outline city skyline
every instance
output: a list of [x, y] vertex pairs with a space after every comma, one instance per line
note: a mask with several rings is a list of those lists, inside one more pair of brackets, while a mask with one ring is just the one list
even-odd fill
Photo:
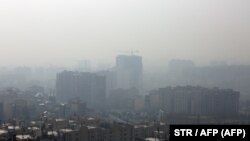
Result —
[[[0, 0], [0, 141], [116, 141], [171, 141], [178, 137], [182, 140], [192, 140], [199, 136], [205, 139], [209, 134], [219, 138], [236, 140], [240, 138], [247, 140], [250, 133], [247, 126], [241, 126], [250, 124], [250, 0], [120, 0]], [[192, 138], [181, 138], [185, 135]]]

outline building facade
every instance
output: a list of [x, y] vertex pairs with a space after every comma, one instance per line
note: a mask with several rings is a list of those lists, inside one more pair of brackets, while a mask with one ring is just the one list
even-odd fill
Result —
[[128, 89], [131, 88], [137, 88], [138, 90], [142, 90], [143, 71], [142, 57], [141, 56], [131, 55], [118, 55], [116, 58], [116, 88]]
[[64, 71], [62, 72], [57, 74], [56, 85], [56, 95], [58, 100], [62, 102], [65, 102], [72, 99], [79, 98], [82, 102], [86, 103], [88, 107], [93, 108], [103, 108], [105, 104], [106, 88], [106, 82], [105, 77], [97, 75], [98, 74], [93, 73], [83, 72], [78, 72]]
[[[229, 89], [220, 89], [216, 88], [210, 89], [208, 88], [187, 86], [185, 87], [171, 87], [161, 88], [157, 90], [152, 91], [148, 97], [146, 102], [148, 106], [148, 109], [156, 111], [161, 109], [167, 114], [179, 115], [212, 116], [222, 116], [231, 117], [237, 115], [239, 110], [239, 99], [240, 93], [236, 91]], [[159, 96], [157, 103], [154, 98], [155, 97]]]

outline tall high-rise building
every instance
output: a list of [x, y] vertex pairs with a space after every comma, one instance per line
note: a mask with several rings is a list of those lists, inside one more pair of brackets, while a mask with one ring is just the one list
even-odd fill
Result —
[[78, 98], [83, 102], [85, 102], [89, 107], [94, 108], [103, 108], [105, 104], [106, 88], [106, 84], [105, 77], [94, 74], [96, 73], [80, 72], [64, 71], [62, 72], [57, 74], [56, 87], [56, 95], [58, 100], [62, 102], [65, 102], [71, 99]]
[[139, 90], [142, 90], [143, 70], [142, 56], [132, 55], [118, 55], [116, 58], [116, 88], [122, 88], [124, 89], [135, 88]]

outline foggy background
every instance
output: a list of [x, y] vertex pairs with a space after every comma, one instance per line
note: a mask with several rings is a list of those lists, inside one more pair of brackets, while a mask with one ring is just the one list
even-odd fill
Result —
[[114, 63], [114, 59], [117, 54], [121, 52], [133, 50], [139, 50], [139, 55], [143, 56], [145, 68], [158, 70], [165, 67], [170, 59], [175, 58], [192, 60], [199, 65], [206, 65], [215, 60], [225, 61], [231, 64], [249, 64], [250, 54], [249, 41], [250, 33], [250, 1], [246, 0], [163, 0], [128, 0], [124, 1], [110, 0], [69, 0], [0, 0], [0, 66], [74, 66], [78, 60], [87, 59], [91, 61], [106, 65]]
[[[53, 140], [68, 139], [74, 141], [99, 139], [119, 141], [147, 140], [146, 138], [154, 136], [162, 140], [167, 140], [169, 124], [231, 124], [250, 124], [250, 0], [244, 0], [89, 0], [0, 0], [0, 126], [0, 132], [6, 134], [6, 140], [13, 140], [22, 132], [21, 138], [26, 134], [37, 139]], [[15, 135], [15, 125], [19, 125], [20, 132]], [[33, 127], [37, 128], [37, 135], [33, 134]]]

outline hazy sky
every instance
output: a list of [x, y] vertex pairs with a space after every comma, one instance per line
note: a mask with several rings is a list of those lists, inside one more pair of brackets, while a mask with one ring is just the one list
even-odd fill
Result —
[[250, 0], [0, 0], [0, 66], [5, 65], [24, 65], [51, 64], [68, 65], [82, 59], [88, 59], [103, 62], [112, 62], [116, 54], [120, 51], [139, 50], [147, 65], [154, 64], [158, 62], [163, 63], [172, 58], [191, 59], [198, 63], [206, 63], [212, 60], [226, 60], [232, 63], [250, 63]]

